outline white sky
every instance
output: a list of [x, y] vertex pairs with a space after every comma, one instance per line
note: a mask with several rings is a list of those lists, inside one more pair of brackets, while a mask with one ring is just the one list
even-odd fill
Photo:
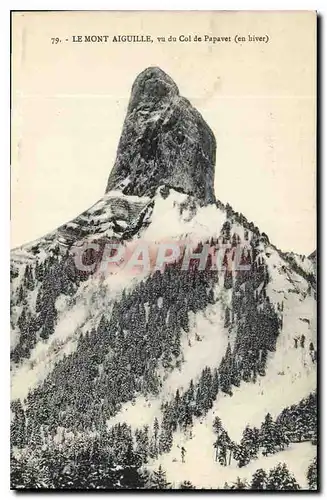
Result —
[[[139, 72], [151, 65], [159, 66], [175, 80], [181, 92], [199, 110], [214, 132], [217, 142], [217, 156], [215, 185], [217, 197], [253, 221], [280, 248], [307, 254], [315, 249], [315, 20], [313, 13], [161, 13], [43, 13], [17, 14], [14, 22], [13, 61], [12, 166], [12, 247], [17, 246], [41, 236], [74, 217], [94, 203], [104, 192], [108, 176], [113, 165], [132, 83]], [[269, 33], [269, 44], [217, 45], [188, 43], [166, 44], [75, 44], [68, 42], [51, 46], [51, 36], [70, 37], [75, 34], [121, 34], [148, 33], [154, 36], [205, 33], [220, 36], [254, 33], [258, 35]]]

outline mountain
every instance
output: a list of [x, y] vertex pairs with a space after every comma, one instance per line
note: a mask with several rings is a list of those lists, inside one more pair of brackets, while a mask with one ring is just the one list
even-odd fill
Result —
[[123, 193], [141, 196], [147, 195], [153, 196], [159, 185], [165, 184], [194, 196], [204, 203], [211, 203], [215, 202], [214, 187], [214, 172], [216, 143], [214, 135], [198, 111], [192, 106], [188, 100], [180, 96], [177, 86], [172, 79], [159, 68], [148, 68], [137, 77], [133, 85], [129, 104], [118, 149], [116, 160], [108, 181], [106, 192], [117, 189], [121, 189]]
[[315, 249], [315, 251], [311, 253], [308, 257], [309, 260], [313, 263], [315, 271], [316, 273], [317, 263], [317, 252]]
[[284, 254], [284, 258], [293, 266], [294, 270], [305, 277], [308, 281], [312, 283], [313, 287], [316, 288], [316, 254], [314, 251], [309, 257], [292, 252], [288, 252]]
[[[306, 475], [310, 468], [309, 483], [314, 486], [316, 446], [316, 374], [317, 358], [315, 277], [287, 254], [276, 248], [256, 225], [214, 197], [215, 137], [201, 116], [179, 93], [175, 82], [159, 68], [147, 68], [134, 83], [115, 162], [104, 196], [88, 210], [43, 238], [12, 251], [11, 258], [11, 483], [13, 488], [107, 489], [224, 488], [257, 484], [260, 476], [260, 489], [286, 489], [309, 488]], [[160, 256], [169, 261], [163, 266]]]
[[315, 249], [308, 257], [308, 259], [313, 260], [311, 261], [316, 261], [317, 257], [317, 252]]

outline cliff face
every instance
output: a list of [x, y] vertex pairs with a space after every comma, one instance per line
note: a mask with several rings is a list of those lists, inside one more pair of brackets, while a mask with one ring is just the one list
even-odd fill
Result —
[[173, 80], [159, 68], [148, 68], [137, 77], [134, 83], [114, 166], [108, 181], [106, 192], [116, 189], [122, 190], [124, 194], [141, 196], [145, 195], [152, 196], [159, 185], [164, 184], [189, 194], [193, 194], [203, 204], [215, 202], [214, 187], [214, 173], [216, 142], [213, 133], [200, 114], [190, 103], [187, 99], [179, 95], [179, 91]]

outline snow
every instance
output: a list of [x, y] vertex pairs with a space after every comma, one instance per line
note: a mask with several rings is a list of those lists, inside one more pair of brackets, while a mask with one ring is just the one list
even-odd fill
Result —
[[288, 255], [294, 259], [295, 263], [307, 273], [310, 274], [315, 274], [315, 266], [313, 261], [309, 258], [303, 255], [295, 254], [297, 253], [290, 252]]
[[53, 369], [57, 361], [63, 357], [64, 353], [69, 354], [72, 350], [72, 339], [75, 344], [80, 327], [85, 320], [87, 311], [83, 307], [76, 306], [68, 309], [66, 313], [62, 314], [56, 326], [55, 331], [51, 337], [46, 341], [38, 342], [32, 351], [28, 360], [26, 360], [12, 373], [11, 382], [11, 395], [12, 399], [20, 398], [25, 399], [30, 389], [41, 383]]
[[107, 427], [108, 429], [118, 423], [126, 423], [131, 426], [134, 430], [142, 427], [145, 425], [152, 426], [156, 416], [160, 422], [160, 408], [161, 402], [158, 398], [151, 396], [146, 396], [140, 395], [133, 401], [128, 402], [123, 405], [120, 412], [107, 421]]
[[56, 363], [63, 358], [64, 354], [68, 355], [76, 349], [79, 336], [97, 326], [103, 313], [110, 315], [111, 308], [113, 301], [119, 298], [123, 290], [131, 290], [143, 279], [145, 275], [132, 275], [123, 271], [116, 275], [110, 275], [103, 279], [92, 275], [88, 280], [81, 284], [77, 293], [71, 303], [67, 297], [58, 296], [56, 303], [59, 318], [53, 334], [45, 341], [39, 341], [30, 354], [29, 358], [24, 360], [20, 365], [13, 367], [11, 379], [11, 399], [21, 398], [22, 400], [27, 396], [28, 392], [44, 381], [47, 375], [51, 373]]
[[[151, 469], [157, 470], [160, 464], [166, 472], [167, 478], [176, 488], [183, 480], [189, 480], [197, 488], [223, 488], [225, 482], [230, 484], [236, 481], [237, 477], [250, 481], [254, 473], [259, 467], [267, 471], [281, 462], [285, 462], [302, 488], [307, 488], [306, 475], [309, 464], [316, 455], [316, 447], [308, 442], [291, 444], [287, 449], [267, 457], [261, 456], [240, 469], [234, 460], [230, 466], [225, 467], [214, 461], [214, 450], [213, 445], [215, 437], [209, 426], [203, 422], [194, 428], [193, 436], [190, 440], [180, 434], [175, 441], [171, 452], [160, 457], [150, 465]], [[181, 460], [181, 446], [185, 447], [185, 464]]]
[[84, 216], [91, 214], [98, 210], [108, 209], [109, 210], [112, 203], [115, 199], [118, 199], [126, 201], [126, 203], [132, 205], [136, 204], [141, 206], [141, 205], [145, 206], [150, 200], [150, 198], [145, 196], [139, 197], [140, 196], [126, 195], [121, 192], [123, 191], [116, 190], [112, 190], [107, 193], [101, 198], [85, 212], [80, 215]]
[[128, 195], [123, 194], [122, 191], [116, 190], [112, 190], [107, 193], [106, 193], [104, 197], [105, 199], [116, 198], [122, 198], [131, 203], [131, 204], [136, 203], [144, 204], [145, 206], [152, 199], [146, 196]]
[[126, 229], [128, 227], [128, 223], [125, 221], [121, 219], [116, 219], [116, 223], [124, 229]]
[[[276, 352], [269, 354], [265, 377], [258, 377], [256, 384], [242, 382], [239, 388], [233, 387], [233, 395], [229, 396], [220, 392], [212, 408], [205, 417], [194, 420], [192, 435], [179, 432], [175, 433], [172, 451], [150, 465], [156, 468], [161, 464], [167, 472], [167, 479], [177, 485], [184, 480], [190, 480], [197, 488], [223, 486], [224, 482], [234, 482], [238, 476], [249, 479], [257, 467], [268, 469], [284, 460], [301, 485], [305, 487], [305, 472], [315, 453], [315, 447], [308, 443], [294, 444], [284, 451], [268, 457], [262, 457], [241, 469], [234, 465], [223, 467], [214, 462], [212, 421], [217, 414], [231, 438], [239, 442], [246, 424], [259, 427], [269, 411], [274, 418], [286, 407], [298, 402], [316, 388], [316, 368], [311, 359], [309, 349], [310, 341], [316, 346], [316, 301], [309, 292], [308, 282], [296, 273], [274, 248], [261, 242], [258, 247], [260, 256], [268, 267], [270, 278], [266, 292], [275, 308], [283, 302], [283, 326], [277, 341]], [[135, 273], [119, 267], [111, 274], [93, 276], [81, 284], [74, 299], [62, 296], [57, 299], [58, 322], [52, 336], [46, 341], [40, 341], [20, 366], [14, 366], [12, 374], [12, 398], [25, 398], [30, 390], [40, 384], [51, 371], [58, 360], [75, 350], [79, 336], [97, 326], [103, 313], [109, 316], [114, 299], [119, 299], [123, 289], [131, 290], [150, 273], [150, 269]], [[224, 310], [231, 300], [231, 290], [224, 290], [221, 276], [215, 290], [216, 303], [197, 313], [189, 313], [190, 331], [182, 333], [182, 363], [170, 371], [159, 369], [162, 387], [158, 396], [139, 396], [122, 406], [121, 411], [107, 422], [108, 428], [118, 422], [125, 422], [135, 428], [153, 424], [156, 416], [160, 422], [162, 402], [171, 399], [177, 389], [186, 390], [192, 378], [196, 382], [205, 366], [218, 367], [229, 341], [233, 344], [233, 333], [224, 328]], [[190, 196], [171, 189], [166, 199], [161, 195], [159, 188], [155, 198], [150, 225], [141, 231], [140, 239], [126, 243], [126, 251], [131, 253], [138, 241], [150, 243], [170, 242], [176, 240], [193, 243], [219, 237], [227, 213], [213, 205], [193, 207]], [[129, 209], [120, 208], [128, 215], [130, 209], [137, 214], [151, 201], [149, 197], [127, 196], [118, 191], [110, 191], [83, 215], [85, 221], [104, 221], [113, 215], [115, 200], [126, 201]], [[12, 254], [13, 262], [23, 264], [36, 259], [28, 251], [36, 242], [26, 248], [17, 249]], [[244, 243], [244, 228], [236, 222], [231, 222], [231, 234], [236, 233]], [[28, 295], [28, 307], [34, 311], [37, 290]], [[305, 347], [295, 348], [294, 338], [305, 335]], [[187, 449], [185, 464], [181, 463], [180, 451], [181, 445]], [[38, 242], [45, 256], [43, 246], [50, 243], [46, 237]], [[120, 214], [116, 222], [123, 226], [127, 225], [125, 218]], [[14, 281], [13, 292], [17, 290], [20, 277]], [[11, 336], [15, 339], [18, 333], [16, 328]], [[101, 209], [100, 215], [91, 215]], [[158, 306], [162, 305], [159, 297]]]
[[[162, 241], [182, 238], [186, 237], [191, 241], [203, 241], [212, 237], [218, 237], [222, 226], [226, 219], [226, 215], [214, 205], [210, 205], [203, 207], [197, 207], [195, 216], [191, 219], [187, 204], [189, 196], [171, 189], [167, 198], [163, 198], [158, 192], [155, 198], [155, 203], [151, 219], [151, 224], [142, 234], [142, 238], [149, 242]], [[185, 203], [185, 210], [181, 212], [181, 208]]]
[[22, 248], [18, 248], [11, 251], [11, 260], [16, 264], [22, 265], [23, 264], [28, 264], [34, 261], [35, 260], [35, 256], [30, 254], [29, 252], [26, 248], [20, 247]]
[[266, 376], [258, 379], [256, 383], [242, 383], [239, 388], [232, 387], [233, 395], [232, 397], [219, 393], [213, 407], [214, 411], [222, 420], [225, 424], [225, 428], [233, 440], [239, 441], [242, 435], [244, 429], [247, 424], [259, 427], [264, 419], [265, 415], [269, 412], [275, 418], [286, 407], [299, 402], [304, 397], [305, 397], [316, 388], [316, 378], [315, 371], [311, 370], [307, 376], [301, 374], [297, 377], [292, 371], [278, 372], [274, 363], [270, 359], [268, 366]]
[[[182, 348], [184, 360], [180, 370], [176, 369], [171, 372], [165, 381], [163, 389], [163, 393], [169, 395], [174, 395], [177, 389], [187, 389], [191, 379], [196, 380], [199, 378], [205, 366], [212, 368], [218, 367], [226, 351], [228, 340], [228, 332], [223, 326], [223, 312], [218, 302], [217, 304], [208, 306], [204, 311], [200, 311], [195, 314], [189, 312], [190, 324], [190, 333], [183, 336], [182, 343]], [[195, 340], [197, 335], [200, 340]]]
[[[220, 392], [206, 417], [195, 420], [191, 437], [181, 432], [174, 433], [174, 443], [171, 452], [161, 457], [150, 466], [156, 468], [161, 464], [166, 471], [168, 480], [177, 485], [183, 480], [189, 480], [199, 488], [223, 486], [225, 481], [234, 483], [238, 476], [249, 480], [257, 468], [269, 469], [284, 460], [302, 487], [306, 487], [305, 475], [309, 464], [316, 453], [316, 448], [309, 443], [292, 444], [287, 450], [268, 457], [261, 457], [240, 470], [235, 464], [226, 468], [214, 462], [212, 422], [216, 414], [220, 417], [226, 430], [234, 441], [240, 441], [246, 424], [259, 427], [269, 411], [275, 419], [285, 407], [296, 403], [316, 389], [316, 368], [311, 359], [308, 347], [311, 340], [316, 347], [316, 302], [308, 292], [308, 284], [305, 279], [295, 273], [273, 248], [260, 242], [258, 249], [261, 257], [268, 267], [271, 280], [267, 288], [267, 293], [275, 307], [283, 302], [283, 328], [277, 340], [276, 352], [269, 354], [265, 377], [259, 377], [256, 383], [242, 383], [239, 388], [233, 387], [232, 397]], [[229, 341], [233, 342], [223, 324], [224, 306], [230, 303], [231, 292], [223, 289], [221, 285], [215, 290], [218, 303], [195, 315], [190, 314], [191, 328], [189, 335], [184, 334], [182, 340], [183, 362], [180, 369], [175, 369], [167, 375], [158, 398], [137, 397], [134, 402], [124, 405], [121, 412], [108, 422], [108, 426], [124, 421], [133, 427], [139, 427], [146, 424], [152, 427], [155, 416], [160, 421], [160, 406], [162, 401], [169, 399], [178, 389], [186, 389], [191, 379], [196, 381], [205, 366], [218, 366]], [[148, 239], [157, 240], [168, 238], [195, 237], [200, 239], [215, 236], [213, 228], [217, 228], [217, 235], [225, 219], [224, 213], [212, 206], [198, 209], [194, 219], [184, 220], [179, 210], [180, 204], [185, 203], [187, 196], [173, 191], [166, 199], [157, 198], [152, 217], [152, 224], [142, 235]], [[294, 348], [294, 336], [305, 335], [305, 348]], [[244, 242], [244, 229], [234, 222], [230, 234], [237, 233]], [[187, 448], [186, 464], [181, 463], [180, 446]], [[197, 333], [202, 339], [197, 342], [190, 340]]]
[[[203, 311], [189, 314], [190, 320], [190, 333], [184, 332], [182, 339], [183, 362], [180, 369], [178, 368], [173, 369], [170, 373], [166, 374], [161, 369], [161, 376], [163, 380], [163, 385], [158, 397], [145, 396], [138, 396], [135, 401], [124, 404], [120, 412], [107, 422], [108, 428], [119, 422], [125, 422], [135, 428], [145, 425], [152, 426], [155, 416], [161, 421], [160, 409], [161, 403], [171, 398], [175, 394], [177, 389], [184, 390], [188, 388], [191, 378], [195, 382], [200, 376], [204, 367], [208, 366], [212, 368], [218, 367], [227, 347], [228, 341], [228, 332], [223, 326], [223, 312], [219, 304], [210, 305]], [[197, 336], [200, 340], [195, 340]]]
[[[258, 377], [257, 383], [242, 383], [239, 388], [234, 387], [232, 398], [219, 393], [213, 408], [225, 424], [226, 429], [233, 440], [240, 440], [244, 427], [248, 424], [252, 426], [259, 426], [268, 412], [275, 418], [287, 406], [297, 403], [303, 398], [316, 389], [317, 380], [316, 367], [310, 356], [309, 345], [311, 341], [316, 347], [316, 301], [309, 295], [304, 296], [287, 292], [283, 298], [279, 292], [285, 291], [285, 275], [275, 273], [272, 281], [268, 284], [267, 291], [268, 295], [278, 298], [277, 302], [284, 300], [283, 325], [281, 332], [277, 339], [276, 352], [269, 354], [265, 377]], [[296, 349], [294, 345], [294, 337], [300, 337], [305, 334], [305, 347]], [[303, 285], [300, 278], [296, 274], [296, 279]], [[310, 324], [300, 319], [305, 318], [309, 320]]]

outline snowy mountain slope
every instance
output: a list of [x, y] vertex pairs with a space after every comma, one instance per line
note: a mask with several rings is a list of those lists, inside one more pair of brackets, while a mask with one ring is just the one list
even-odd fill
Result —
[[292, 252], [290, 252], [287, 254], [289, 258], [294, 260], [297, 265], [303, 269], [306, 273], [310, 274], [314, 274], [315, 270], [314, 267], [314, 263], [312, 259], [311, 258], [304, 255], [300, 255]]
[[[12, 375], [12, 397], [25, 397], [28, 391], [44, 380], [45, 375], [49, 373], [56, 362], [76, 348], [76, 336], [97, 326], [103, 313], [124, 288], [132, 289], [140, 280], [144, 278], [151, 272], [141, 268], [139, 274], [125, 272], [123, 267], [115, 270], [107, 276], [92, 275], [86, 282], [82, 282], [72, 298], [61, 294], [57, 300], [58, 321], [53, 335], [48, 339], [35, 347], [30, 356]], [[163, 200], [159, 192], [154, 199], [154, 207], [151, 219], [151, 224], [143, 230], [141, 226], [139, 235], [143, 241], [151, 242], [152, 247], [156, 248], [156, 244], [165, 241], [181, 240], [184, 245], [184, 239], [193, 244], [210, 236], [218, 236], [225, 215], [213, 206], [199, 208], [194, 216], [190, 217], [188, 208], [182, 210], [183, 206], [192, 203], [189, 196], [173, 191], [169, 196]], [[31, 312], [35, 312], [36, 289], [28, 293], [27, 305]], [[25, 274], [21, 272], [19, 277], [12, 282], [12, 295], [16, 296]], [[33, 267], [38, 260], [26, 251], [29, 264]], [[103, 199], [99, 203], [93, 206], [91, 213], [103, 206]], [[131, 197], [121, 195], [122, 201], [126, 197], [129, 202]], [[16, 263], [16, 250], [12, 256]], [[133, 238], [126, 246], [133, 245]], [[94, 300], [98, 310], [94, 311]], [[105, 198], [111, 199], [111, 192]], [[212, 231], [211, 221], [216, 230]], [[70, 328], [73, 322], [75, 331]], [[138, 204], [144, 206], [141, 200]], [[34, 242], [34, 247], [39, 242]]]
[[[275, 418], [286, 408], [312, 393], [316, 387], [316, 313], [315, 280], [310, 270], [276, 248], [265, 234], [230, 207], [214, 200], [212, 178], [215, 140], [203, 119], [191, 105], [176, 94], [175, 84], [160, 70], [151, 69], [141, 75], [134, 88], [117, 155], [116, 166], [105, 195], [88, 210], [43, 238], [12, 252], [11, 287], [13, 455], [19, 482], [29, 485], [33, 476], [38, 483], [62, 487], [59, 477], [73, 485], [72, 470], [77, 476], [77, 485], [88, 476], [108, 485], [108, 472], [100, 478], [103, 462], [92, 455], [99, 453], [111, 460], [111, 471], [137, 469], [142, 465], [154, 469], [162, 463], [171, 482], [189, 478], [198, 488], [223, 486], [224, 482], [236, 479], [236, 467], [222, 467], [213, 460], [213, 418], [219, 416], [231, 440], [239, 443], [246, 425], [259, 427], [268, 412]], [[304, 485], [303, 472], [308, 460], [304, 457], [301, 470], [292, 463], [298, 449], [310, 460], [314, 454], [314, 446], [292, 444], [286, 452], [250, 462], [246, 469], [251, 472], [256, 462], [274, 463], [280, 454]], [[157, 259], [163, 245], [176, 249], [174, 260], [158, 270]], [[106, 244], [121, 244], [122, 257], [112, 265]], [[186, 449], [185, 464], [177, 462], [182, 446]], [[87, 270], [79, 268], [76, 255], [83, 256]], [[205, 465], [194, 470], [196, 457], [202, 457]], [[200, 267], [199, 254], [207, 255], [206, 266]], [[189, 252], [194, 253], [185, 269], [183, 264]], [[71, 463], [72, 442], [75, 449], [74, 467]], [[147, 104], [145, 97], [150, 91], [155, 93]], [[61, 474], [52, 476], [59, 463]], [[31, 476], [21, 480], [26, 468]]]
[[169, 373], [163, 374], [163, 385], [159, 395], [154, 397], [149, 394], [146, 398], [143, 396], [139, 396], [131, 403], [126, 403], [122, 408], [120, 412], [106, 423], [110, 427], [119, 422], [126, 422], [134, 428], [140, 427], [146, 425], [152, 426], [155, 418], [161, 419], [161, 414], [160, 407], [163, 402], [173, 397], [177, 390], [186, 389], [191, 379], [196, 380], [199, 378], [204, 365], [210, 366], [213, 368], [219, 364], [226, 350], [229, 337], [228, 331], [223, 327], [223, 311], [219, 304], [209, 305], [206, 309], [195, 314], [190, 312], [190, 331], [183, 334], [182, 343], [183, 363]]
[[[287, 450], [268, 457], [261, 457], [240, 470], [236, 464], [224, 467], [214, 461], [214, 452], [213, 445], [215, 437], [211, 427], [215, 416], [220, 417], [231, 439], [240, 442], [245, 425], [259, 427], [268, 412], [276, 418], [286, 406], [294, 404], [316, 389], [316, 373], [308, 350], [299, 348], [295, 350], [293, 338], [289, 334], [293, 324], [285, 318], [283, 330], [278, 340], [276, 352], [268, 362], [265, 377], [260, 378], [254, 383], [242, 382], [239, 388], [233, 388], [233, 397], [220, 393], [207, 415], [194, 421], [191, 433], [179, 432], [175, 435], [172, 450], [167, 454], [162, 455], [151, 465], [155, 470], [161, 464], [167, 474], [167, 480], [178, 486], [182, 479], [191, 481], [198, 488], [210, 488], [223, 487], [223, 482], [233, 483], [238, 478], [249, 480], [257, 468], [269, 469], [279, 462], [286, 462], [302, 488], [306, 488], [306, 474], [309, 464], [317, 452], [311, 443], [293, 444]], [[315, 334], [307, 328], [305, 323], [303, 328], [298, 330], [298, 334], [304, 332], [307, 341], [315, 340]], [[314, 312], [309, 299], [306, 311], [308, 316]], [[181, 447], [186, 449], [185, 463], [181, 462]], [[126, 420], [131, 425], [142, 424], [130, 418]], [[139, 413], [143, 415], [143, 409], [139, 408]], [[306, 309], [300, 309], [302, 314]], [[176, 384], [175, 389], [181, 386]]]
[[11, 256], [12, 266], [19, 265], [37, 260], [42, 260], [59, 246], [62, 252], [74, 245], [80, 245], [82, 241], [95, 240], [102, 237], [121, 239], [124, 232], [128, 227], [130, 234], [137, 225], [144, 209], [151, 200], [147, 197], [143, 197], [123, 195], [120, 191], [112, 191], [107, 193], [91, 207], [75, 218], [44, 237], [20, 248], [15, 249], [11, 251]]
[[169, 456], [165, 455], [161, 457], [158, 461], [151, 465], [151, 468], [156, 469], [161, 465], [166, 472], [168, 481], [172, 483], [173, 487], [178, 488], [180, 483], [185, 480], [189, 481], [198, 489], [223, 489], [225, 482], [231, 484], [237, 481], [237, 477], [250, 483], [254, 473], [257, 469], [262, 468], [267, 471], [279, 463], [287, 463], [290, 470], [294, 475], [301, 488], [308, 489], [306, 475], [309, 464], [316, 455], [316, 447], [311, 445], [311, 443], [299, 443], [293, 444], [285, 450], [270, 456], [264, 457], [262, 456], [245, 467], [240, 468], [235, 464], [225, 467], [214, 461], [214, 450], [212, 446], [214, 439], [214, 434], [209, 432], [205, 421], [194, 430], [195, 438], [187, 442], [185, 464], [181, 460], [181, 447], [186, 444], [182, 439], [175, 445]]
[[306, 278], [310, 278], [310, 280], [314, 285], [316, 273], [316, 263], [315, 252], [308, 257], [304, 255], [300, 255], [296, 253], [292, 252], [288, 252], [284, 254], [284, 255], [287, 260], [291, 264], [295, 271], [299, 271], [300, 269], [302, 275]]
[[[192, 437], [197, 440], [197, 425], [204, 425], [217, 413], [226, 424], [226, 428], [232, 439], [239, 440], [245, 424], [258, 425], [269, 411], [274, 417], [286, 406], [297, 402], [316, 387], [316, 374], [309, 350], [294, 347], [294, 338], [305, 334], [307, 347], [311, 341], [316, 347], [315, 330], [315, 302], [305, 278], [296, 274], [271, 246], [262, 242], [257, 245], [258, 253], [256, 259], [266, 263], [271, 278], [267, 286], [267, 293], [275, 307], [283, 301], [283, 326], [277, 340], [276, 352], [269, 354], [265, 377], [260, 377], [255, 384], [242, 382], [240, 388], [234, 388], [232, 397], [220, 393], [205, 421], [195, 422]], [[72, 300], [62, 295], [57, 299], [58, 321], [53, 335], [47, 340], [36, 345], [29, 358], [14, 371], [12, 378], [12, 397], [24, 399], [30, 391], [43, 382], [60, 359], [77, 349], [77, 340], [79, 336], [97, 326], [104, 313], [109, 319], [113, 297], [120, 298], [123, 288], [131, 289], [148, 274], [131, 275], [119, 268], [116, 274], [103, 277], [93, 276], [82, 282]], [[232, 293], [224, 287], [224, 271], [220, 271], [215, 289], [215, 304], [207, 306], [206, 310], [189, 314], [190, 330], [182, 334], [181, 344], [182, 362], [169, 372], [161, 368], [162, 388], [158, 396], [137, 396], [134, 402], [126, 403], [118, 414], [107, 422], [108, 429], [119, 422], [125, 422], [135, 429], [144, 425], [152, 426], [155, 418], [161, 421], [161, 404], [171, 398], [177, 389], [185, 391], [191, 380], [197, 381], [204, 366], [219, 366], [229, 341], [233, 345], [236, 332], [223, 326], [225, 306], [231, 306]], [[214, 206], [193, 208], [192, 213], [181, 209], [190, 197], [171, 190], [165, 200], [157, 193], [152, 212], [144, 230], [140, 229], [138, 236], [152, 242], [167, 241], [168, 235], [173, 240], [193, 242], [206, 241], [209, 236], [218, 237], [227, 219], [224, 211]], [[244, 228], [230, 218], [230, 232], [244, 238]], [[184, 437], [183, 445], [188, 449], [190, 442]], [[231, 418], [235, 411], [241, 415], [240, 419]], [[275, 391], [282, 381], [284, 391]], [[170, 223], [169, 229], [164, 222], [168, 216]], [[97, 305], [96, 314], [93, 305], [95, 300]], [[164, 464], [168, 463], [169, 458], [164, 458]], [[248, 238], [255, 236], [249, 232]], [[70, 329], [73, 321], [74, 329]]]
[[[136, 284], [138, 280], [145, 277], [148, 273], [141, 273], [138, 277], [125, 275], [123, 281], [124, 269], [117, 269], [116, 274], [107, 276], [105, 280], [99, 283], [98, 277], [91, 276], [86, 282], [82, 283], [73, 300], [61, 296], [61, 305], [58, 309], [59, 317], [56, 329], [53, 336], [44, 344], [38, 346], [28, 362], [34, 372], [41, 369], [41, 358], [49, 371], [53, 365], [52, 354], [56, 360], [65, 352], [71, 352], [72, 347], [67, 346], [70, 341], [74, 342], [69, 334], [70, 330], [70, 321], [76, 321], [75, 332], [93, 328], [99, 321], [104, 308], [110, 304], [106, 297], [110, 295], [111, 299], [126, 286]], [[210, 237], [218, 237], [227, 215], [215, 206], [198, 207], [190, 218], [189, 210], [180, 210], [191, 197], [171, 190], [169, 196], [164, 199], [158, 193], [154, 199], [154, 206], [149, 225], [138, 233], [142, 240], [156, 243], [173, 240], [186, 241], [195, 244], [199, 241], [205, 241]], [[281, 259], [268, 245], [267, 249], [262, 245], [265, 250], [260, 252], [261, 258], [266, 260], [273, 277], [272, 281], [268, 286], [268, 293], [274, 304], [290, 295], [285, 304], [285, 315], [291, 315], [289, 330], [293, 328], [292, 317], [296, 306], [299, 310], [295, 315], [295, 320], [298, 324], [296, 331], [287, 333], [288, 337], [287, 345], [283, 335], [278, 342], [283, 342], [281, 352], [295, 344], [292, 336], [305, 334], [309, 328], [307, 321], [314, 321], [315, 317], [314, 302], [307, 297], [307, 291], [308, 285], [302, 277], [295, 274], [289, 269], [289, 265]], [[232, 221], [231, 231], [244, 239], [244, 228]], [[31, 292], [29, 301], [32, 311], [35, 301], [35, 292]], [[95, 317], [91, 302], [97, 298], [97, 313]], [[297, 296], [297, 292], [306, 297], [302, 306]], [[203, 331], [203, 326], [197, 325], [195, 331]], [[224, 288], [217, 287], [217, 293], [224, 293]], [[203, 357], [210, 356], [210, 344], [207, 355], [204, 351]], [[26, 366], [20, 372], [27, 376]], [[16, 387], [16, 374], [12, 382]], [[102, 307], [100, 302], [101, 296], [104, 297]], [[93, 209], [98, 210], [99, 205], [95, 204]], [[225, 291], [225, 303], [229, 295]], [[87, 320], [88, 315], [92, 315], [92, 319]], [[65, 348], [60, 351], [58, 345]], [[22, 385], [18, 381], [18, 386], [22, 389]], [[308, 342], [315, 339], [308, 337]], [[46, 352], [52, 353], [49, 358]], [[284, 321], [286, 328], [289, 323]], [[313, 332], [316, 326], [312, 324]], [[284, 294], [288, 286], [288, 293]], [[218, 324], [213, 327], [219, 329]], [[16, 291], [19, 285], [15, 284]], [[295, 294], [296, 298], [289, 294]], [[227, 347], [222, 343], [223, 348]], [[24, 391], [28, 390], [27, 386]]]
[[[309, 289], [307, 282], [293, 271], [289, 263], [280, 258], [279, 254], [270, 245], [261, 245], [260, 258], [267, 262], [271, 280], [267, 287], [267, 293], [275, 305], [283, 301], [283, 325], [277, 340], [276, 352], [269, 354], [265, 376], [260, 378], [254, 383], [242, 382], [239, 388], [233, 388], [233, 397], [220, 393], [207, 416], [194, 423], [191, 437], [186, 433], [178, 433], [174, 440], [173, 448], [170, 453], [159, 458], [154, 467], [161, 463], [166, 471], [168, 480], [173, 482], [182, 477], [190, 480], [199, 487], [194, 478], [194, 462], [180, 464], [180, 450], [183, 445], [189, 455], [198, 460], [198, 450], [204, 446], [204, 432], [210, 436], [210, 467], [205, 466], [206, 481], [201, 486], [213, 487], [217, 476], [217, 464], [212, 463], [212, 448], [213, 437], [211, 426], [214, 416], [219, 414], [230, 437], [238, 442], [241, 438], [245, 425], [259, 426], [268, 411], [275, 419], [286, 406], [295, 404], [316, 389], [316, 372], [309, 346], [311, 341], [316, 348], [316, 302]], [[160, 404], [171, 397], [177, 390], [186, 389], [191, 379], [197, 380], [204, 365], [214, 366], [219, 363], [225, 351], [228, 340], [233, 342], [233, 336], [215, 319], [210, 320], [210, 315], [221, 308], [220, 316], [223, 318], [222, 310], [219, 302], [213, 306], [208, 306], [209, 314], [197, 313], [198, 318], [191, 333], [204, 332], [204, 340], [207, 342], [184, 347], [185, 360], [181, 372], [175, 369], [168, 378], [158, 398], [137, 398], [135, 402], [126, 404], [120, 413], [108, 422], [108, 426], [124, 421], [135, 428], [145, 425], [152, 426], [155, 418], [160, 419]], [[235, 466], [231, 472], [228, 468], [226, 475], [227, 481], [236, 479]], [[193, 351], [195, 358], [189, 367], [187, 363], [187, 351]], [[299, 342], [296, 348], [294, 338], [299, 338], [305, 335], [305, 345], [302, 349]], [[267, 466], [274, 466], [283, 453], [272, 459], [267, 459]], [[309, 457], [303, 461], [306, 468], [314, 453], [310, 447]], [[255, 470], [255, 461], [244, 476], [249, 477]], [[241, 234], [244, 229], [234, 224], [232, 229]], [[292, 460], [293, 455], [289, 449], [285, 456]], [[298, 481], [304, 485], [304, 476], [300, 477], [296, 474]], [[218, 284], [216, 295], [223, 291]], [[190, 473], [181, 475], [181, 471], [186, 469]], [[229, 301], [225, 293], [224, 303]], [[210, 337], [211, 326], [214, 338]], [[171, 469], [176, 469], [176, 473], [171, 473]], [[179, 466], [175, 463], [176, 455]], [[264, 466], [259, 462], [258, 467]]]

